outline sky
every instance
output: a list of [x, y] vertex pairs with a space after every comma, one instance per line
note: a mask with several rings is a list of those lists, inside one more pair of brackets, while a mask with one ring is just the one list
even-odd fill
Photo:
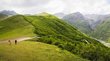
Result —
[[17, 13], [24, 14], [35, 14], [43, 12], [51, 13], [52, 14], [61, 12], [67, 14], [77, 12], [81, 12], [83, 14], [110, 14], [110, 0], [0, 0], [0, 10], [13, 10], [17, 12]]

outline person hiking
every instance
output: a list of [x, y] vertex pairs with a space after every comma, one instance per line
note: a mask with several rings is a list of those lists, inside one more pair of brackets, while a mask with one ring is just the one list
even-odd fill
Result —
[[15, 40], [15, 45], [17, 45], [17, 40]]
[[9, 45], [11, 45], [11, 41], [9, 40], [8, 39]]

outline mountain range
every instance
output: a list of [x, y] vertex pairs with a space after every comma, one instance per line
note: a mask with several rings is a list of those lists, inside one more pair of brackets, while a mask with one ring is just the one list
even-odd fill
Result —
[[1, 11], [0, 12], [0, 19], [4, 19], [10, 16], [16, 15], [18, 14], [14, 11], [7, 10], [3, 10]]
[[74, 26], [85, 33], [89, 33], [87, 32], [91, 31], [91, 27], [88, 20], [79, 12], [74, 13], [70, 14], [69, 14], [63, 17], [62, 19]]
[[104, 15], [96, 14], [88, 14], [84, 15], [79, 12], [74, 13], [68, 14], [62, 17], [63, 20], [70, 24], [74, 26], [81, 31], [87, 34], [88, 34], [88, 35], [101, 40], [109, 41], [110, 36], [108, 35], [110, 35], [109, 30], [110, 32], [109, 26], [110, 22], [109, 24], [110, 19], [109, 21], [110, 15], [108, 14]]
[[0, 14], [9, 15], [14, 15], [18, 14], [14, 11], [6, 10], [2, 10], [1, 12], [0, 10]]

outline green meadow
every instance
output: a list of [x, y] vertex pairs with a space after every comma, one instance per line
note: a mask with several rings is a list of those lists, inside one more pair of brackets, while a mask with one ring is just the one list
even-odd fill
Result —
[[72, 54], [69, 52], [65, 50], [63, 50], [55, 46], [51, 45], [38, 42], [27, 41], [23, 41], [23, 42], [18, 43], [18, 45], [13, 45], [15, 44], [10, 45], [6, 44], [0, 44], [0, 61], [88, 61], [90, 60], [86, 60], [79, 57], [73, 54]]

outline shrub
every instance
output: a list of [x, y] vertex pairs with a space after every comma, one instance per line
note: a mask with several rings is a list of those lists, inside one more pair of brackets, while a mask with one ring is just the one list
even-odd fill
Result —
[[63, 44], [59, 44], [58, 47], [62, 49], [64, 49], [64, 48]]
[[55, 42], [54, 45], [58, 46], [58, 45], [62, 43], [58, 42]]
[[47, 44], [52, 44], [52, 42], [53, 41], [49, 40], [48, 39]]

